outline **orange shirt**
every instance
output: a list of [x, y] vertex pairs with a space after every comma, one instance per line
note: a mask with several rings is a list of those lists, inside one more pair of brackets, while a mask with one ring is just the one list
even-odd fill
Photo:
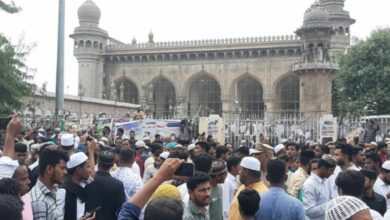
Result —
[[255, 190], [261, 194], [262, 194], [268, 191], [268, 187], [262, 182], [257, 182], [246, 187], [243, 185], [240, 186], [237, 191], [233, 200], [232, 201], [229, 213], [228, 219], [231, 220], [243, 220], [243, 218], [240, 213], [239, 208], [238, 200], [237, 197], [242, 190], [246, 188], [254, 189]]

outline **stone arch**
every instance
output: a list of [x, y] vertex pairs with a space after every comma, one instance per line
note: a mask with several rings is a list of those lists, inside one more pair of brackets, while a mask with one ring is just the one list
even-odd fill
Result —
[[232, 83], [230, 87], [230, 95], [233, 99], [233, 100], [238, 102], [239, 109], [232, 109], [234, 110], [238, 110], [242, 113], [240, 115], [243, 119], [254, 118], [259, 118], [264, 116], [265, 105], [264, 104], [263, 95], [264, 93], [263, 86], [260, 79], [253, 75], [249, 73], [245, 73], [236, 78]]
[[274, 107], [276, 112], [283, 114], [298, 114], [300, 107], [300, 84], [299, 77], [291, 72], [290, 72], [283, 75], [276, 80], [274, 84], [276, 89], [275, 90], [274, 97], [275, 103]]
[[93, 45], [93, 49], [94, 48], [98, 49], [99, 45], [100, 44], [96, 41], [94, 41]]
[[171, 118], [175, 115], [176, 99], [176, 90], [174, 84], [168, 79], [161, 75], [152, 80], [149, 84], [151, 88], [151, 95], [153, 106], [152, 106], [154, 118]]
[[87, 43], [85, 44], [86, 48], [91, 48], [92, 46], [92, 42], [89, 40], [85, 42]]
[[[116, 90], [116, 100], [126, 102], [128, 103], [139, 104], [139, 89], [136, 84], [131, 80], [126, 77], [122, 77], [114, 81], [115, 86]], [[121, 85], [123, 84], [123, 94], [121, 90]]]
[[84, 47], [84, 41], [82, 40], [80, 41], [79, 42], [79, 47]]
[[76, 41], [74, 41], [74, 48], [77, 49], [78, 47], [78, 42]]
[[99, 45], [99, 49], [102, 50], [103, 48], [103, 44], [101, 42]]
[[185, 84], [184, 88], [186, 92], [188, 99], [188, 105], [187, 107], [189, 116], [207, 116], [211, 114], [215, 114], [222, 115], [222, 105], [221, 96], [222, 92], [221, 87], [217, 79], [213, 76], [205, 71], [201, 71], [190, 78]]

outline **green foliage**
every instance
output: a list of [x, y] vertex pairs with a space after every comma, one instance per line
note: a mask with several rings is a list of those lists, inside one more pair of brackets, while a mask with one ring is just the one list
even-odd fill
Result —
[[390, 114], [390, 28], [375, 30], [367, 40], [358, 42], [349, 49], [348, 53], [340, 57], [340, 70], [336, 76], [333, 83], [333, 114], [340, 116], [348, 116], [375, 115]]
[[11, 4], [6, 4], [4, 1], [0, 0], [0, 10], [4, 10], [5, 12], [12, 13], [16, 13], [20, 11], [20, 8], [16, 6], [15, 6], [14, 2], [9, 3]]
[[[18, 47], [13, 46], [7, 39], [7, 38], [0, 34], [0, 115], [9, 114], [14, 110], [18, 110], [22, 104], [22, 98], [27, 95], [32, 93], [34, 86], [27, 81], [31, 78], [27, 73], [28, 69], [24, 63], [24, 58], [29, 51], [24, 46], [20, 41]], [[19, 8], [15, 6], [13, 2], [11, 4], [7, 4], [0, 0], [0, 10], [3, 10], [9, 13], [15, 13], [19, 11]]]
[[23, 58], [25, 55], [25, 53], [18, 53], [15, 48], [4, 36], [0, 35], [0, 101], [0, 114], [9, 114], [12, 110], [16, 110], [20, 108], [22, 103], [22, 98], [27, 95], [30, 94], [34, 86], [28, 82], [29, 77], [27, 73], [27, 68], [23, 62]]

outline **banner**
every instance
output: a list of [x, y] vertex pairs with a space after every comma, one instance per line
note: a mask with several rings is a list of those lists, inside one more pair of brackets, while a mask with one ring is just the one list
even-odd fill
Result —
[[324, 115], [320, 120], [320, 140], [322, 140], [325, 138], [332, 138], [332, 139], [334, 142], [337, 138], [337, 122], [333, 115]]
[[162, 120], [151, 119], [147, 119], [140, 121], [134, 121], [114, 124], [113, 128], [116, 135], [116, 130], [123, 127], [125, 136], [130, 136], [130, 130], [134, 130], [136, 134], [136, 139], [142, 140], [144, 136], [149, 136], [154, 138], [155, 134], [159, 134], [163, 137], [169, 136], [173, 134], [177, 137], [180, 133], [180, 124], [181, 120]]

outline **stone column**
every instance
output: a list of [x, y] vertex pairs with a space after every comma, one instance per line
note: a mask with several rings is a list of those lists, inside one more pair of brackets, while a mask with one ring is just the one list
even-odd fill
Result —
[[222, 116], [221, 116], [225, 121], [232, 118], [231, 116], [233, 111], [232, 106], [232, 101], [228, 95], [222, 95], [221, 99], [222, 105]]
[[320, 113], [321, 114], [331, 114], [332, 98], [331, 100], [332, 94], [331, 95], [332, 87], [332, 75], [329, 71], [325, 70], [317, 70], [317, 72], [308, 71], [307, 73], [302, 72], [299, 74], [300, 82], [300, 112], [304, 114]]
[[123, 82], [122, 82], [119, 88], [120, 92], [120, 96], [119, 99], [120, 101], [124, 101], [124, 86]]

